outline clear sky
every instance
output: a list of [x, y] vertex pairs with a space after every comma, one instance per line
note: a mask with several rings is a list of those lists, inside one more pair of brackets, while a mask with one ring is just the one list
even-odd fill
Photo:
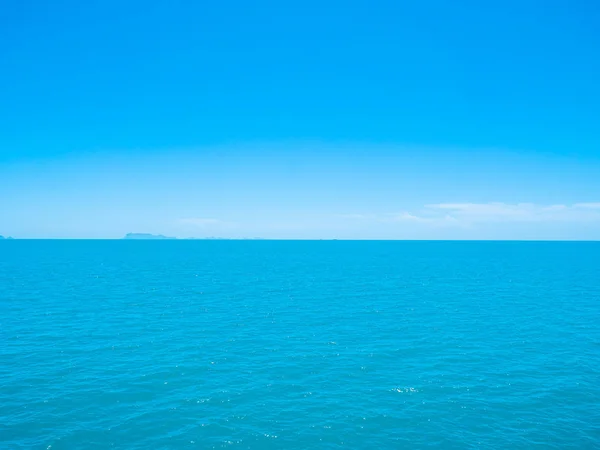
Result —
[[131, 231], [202, 237], [438, 239], [600, 239], [600, 4], [594, 0], [416, 1], [249, 1], [3, 0], [0, 12], [0, 234], [24, 238], [118, 238]]

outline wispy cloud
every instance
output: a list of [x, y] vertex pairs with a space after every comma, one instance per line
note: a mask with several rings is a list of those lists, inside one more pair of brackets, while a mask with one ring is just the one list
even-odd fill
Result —
[[600, 220], [600, 212], [589, 206], [594, 204], [580, 204], [567, 205], [563, 204], [543, 205], [528, 203], [520, 203], [512, 204], [495, 202], [493, 203], [447, 203], [426, 205], [426, 209], [443, 212], [462, 222], [474, 223], [489, 222], [539, 222], [562, 221], [575, 222], [595, 220]]
[[483, 223], [506, 222], [600, 222], [600, 203], [586, 203], [541, 205], [532, 203], [513, 203], [491, 202], [489, 203], [450, 203], [428, 204], [415, 211], [404, 211], [396, 213], [382, 214], [359, 214], [345, 215], [349, 219], [373, 219], [379, 222], [402, 222], [417, 223], [427, 225], [441, 225], [470, 226]]
[[225, 225], [229, 224], [218, 219], [210, 218], [183, 218], [178, 221], [181, 224], [198, 226], [199, 227], [204, 227], [221, 225]]
[[593, 203], [578, 203], [573, 206], [577, 208], [596, 209], [600, 209], [600, 202], [597, 202]]
[[456, 222], [455, 218], [448, 214], [442, 215], [421, 214], [417, 213], [405, 212], [400, 212], [402, 213], [390, 214], [388, 215], [389, 219], [388, 221], [397, 222], [409, 222], [426, 224], [437, 225], [441, 225], [452, 224]]

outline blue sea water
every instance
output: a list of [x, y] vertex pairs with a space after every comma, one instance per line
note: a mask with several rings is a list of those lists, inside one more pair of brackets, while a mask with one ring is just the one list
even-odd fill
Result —
[[196, 448], [305, 449], [309, 448], [576, 449], [600, 448], [600, 243], [570, 242], [404, 242], [292, 241], [21, 241], [0, 241], [0, 447], [4, 449], [191, 449]]

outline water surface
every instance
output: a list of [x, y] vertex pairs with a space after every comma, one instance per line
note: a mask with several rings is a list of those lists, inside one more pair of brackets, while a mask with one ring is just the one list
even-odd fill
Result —
[[600, 449], [600, 243], [492, 242], [209, 241], [14, 241], [0, 241], [0, 447], [9, 449], [202, 448], [411, 448]]

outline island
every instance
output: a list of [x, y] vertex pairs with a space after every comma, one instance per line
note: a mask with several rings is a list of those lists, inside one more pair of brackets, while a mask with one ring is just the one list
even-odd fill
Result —
[[162, 235], [156, 235], [148, 233], [127, 233], [123, 239], [130, 240], [172, 240], [177, 239], [174, 237], [170, 237]]
[[6, 237], [5, 237], [1, 235], [0, 236], [0, 240], [13, 240], [14, 238], [10, 236]]
[[130, 240], [220, 240], [266, 240], [263, 238], [257, 237], [251, 238], [245, 237], [237, 238], [217, 237], [213, 236], [203, 237], [193, 237], [183, 238], [171, 237], [158, 234], [158, 235], [153, 234], [149, 233], [128, 233], [121, 239]]

